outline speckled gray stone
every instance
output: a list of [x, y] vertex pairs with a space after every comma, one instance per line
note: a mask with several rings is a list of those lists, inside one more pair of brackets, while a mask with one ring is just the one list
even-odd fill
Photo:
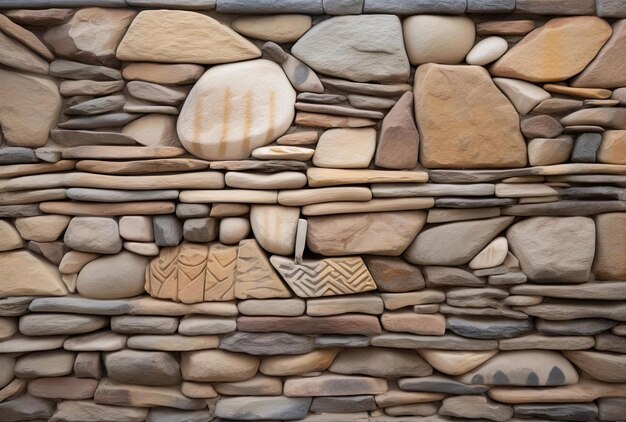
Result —
[[376, 409], [376, 403], [373, 395], [354, 395], [356, 396], [338, 397], [314, 397], [310, 410], [312, 412], [336, 412], [340, 413], [349, 412], [370, 411]]
[[535, 418], [565, 421], [580, 421], [585, 422], [595, 420], [598, 414], [598, 406], [593, 403], [564, 403], [562, 404], [519, 404], [514, 406], [514, 415], [523, 418]]
[[367, 347], [369, 344], [369, 337], [365, 336], [359, 336], [325, 335], [321, 335], [315, 338], [315, 346], [318, 348], [326, 348], [339, 347], [352, 348]]
[[283, 0], [279, 1], [273, 0], [257, 0], [253, 1], [245, 0], [218, 0], [216, 10], [221, 13], [240, 14], [258, 14], [287, 13], [318, 14], [323, 14], [322, 0]]
[[132, 310], [132, 306], [129, 301], [119, 300], [101, 300], [67, 296], [65, 297], [59, 297], [37, 298], [32, 301], [29, 308], [30, 312], [56, 312], [101, 315], [122, 315], [128, 313]]
[[222, 349], [235, 352], [243, 352], [254, 355], [298, 354], [308, 353], [314, 349], [314, 340], [310, 337], [279, 332], [263, 334], [259, 333], [253, 333], [237, 332], [223, 336], [219, 346]]
[[466, 6], [466, 0], [388, 0], [384, 1], [378, 0], [365, 0], [363, 10], [364, 13], [385, 13], [405, 15], [410, 14], [438, 13], [445, 14], [461, 14], [465, 12]]
[[515, 0], [467, 0], [467, 6], [466, 13], [508, 13], [512, 12], [515, 8], [516, 2]]
[[592, 163], [596, 162], [596, 155], [602, 139], [602, 135], [598, 133], [583, 133], [576, 137], [570, 160], [571, 162]]
[[407, 391], [436, 392], [440, 392], [450, 394], [458, 394], [462, 395], [467, 394], [481, 394], [488, 390], [489, 386], [477, 385], [468, 385], [440, 375], [433, 375], [433, 376], [414, 378], [404, 378], [399, 380], [398, 384], [401, 389]]
[[601, 17], [626, 18], [626, 3], [622, 0], [596, 0], [597, 15]]
[[40, 161], [35, 155], [35, 151], [29, 148], [17, 147], [6, 147], [1, 149], [0, 150], [0, 165], [13, 164], [19, 164], [36, 163]]
[[80, 80], [106, 81], [111, 80], [121, 80], [122, 76], [120, 71], [103, 66], [91, 65], [73, 61], [58, 59], [50, 63], [50, 75], [64, 79]]
[[96, 202], [110, 202], [114, 203], [123, 202], [162, 200], [168, 200], [177, 199], [179, 192], [176, 190], [160, 190], [138, 191], [115, 190], [103, 189], [81, 188], [71, 188], [66, 190], [67, 198], [79, 201]]
[[509, 338], [516, 337], [531, 330], [532, 326], [530, 319], [521, 320], [516, 319], [485, 317], [459, 317], [453, 316], [447, 318], [447, 328], [460, 336], [478, 339], [490, 339]]
[[157, 246], [175, 246], [179, 244], [183, 237], [183, 229], [182, 222], [172, 215], [160, 215], [153, 218], [154, 235]]
[[239, 420], [295, 420], [304, 418], [308, 413], [312, 398], [294, 398], [281, 396], [267, 397], [240, 396], [236, 397], [223, 398], [219, 400], [215, 409], [215, 415], [220, 418]]
[[323, 9], [325, 14], [330, 15], [341, 15], [358, 14], [362, 13], [364, 0], [323, 0]]

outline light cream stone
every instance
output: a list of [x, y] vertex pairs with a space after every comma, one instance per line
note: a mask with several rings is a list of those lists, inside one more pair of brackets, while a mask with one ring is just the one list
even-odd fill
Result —
[[426, 63], [457, 64], [462, 62], [474, 44], [475, 30], [473, 21], [468, 17], [425, 15], [416, 15], [404, 19], [403, 26], [405, 45], [410, 62], [415, 65]]
[[154, 241], [153, 222], [151, 217], [145, 216], [123, 216], [118, 220], [120, 237], [130, 241], [143, 242], [150, 242]]
[[0, 220], [0, 252], [4, 251], [8, 251], [21, 248], [23, 245], [23, 241], [20, 235], [13, 225], [8, 222], [4, 220]]
[[307, 176], [310, 187], [320, 187], [342, 185], [379, 183], [423, 183], [428, 181], [428, 174], [423, 171], [393, 171], [360, 169], [330, 169], [311, 167], [307, 171]]
[[70, 217], [62, 215], [41, 215], [43, 216], [38, 216], [19, 218], [15, 220], [16, 227], [23, 239], [41, 242], [49, 242], [57, 240], [66, 228], [70, 221]]
[[508, 242], [506, 238], [502, 236], [496, 238], [492, 241], [468, 263], [469, 269], [475, 270], [495, 267], [502, 264], [507, 256], [508, 248]]
[[286, 207], [279, 205], [252, 205], [250, 212], [250, 221], [252, 230], [259, 244], [266, 250], [272, 253], [282, 255], [290, 255], [294, 253], [296, 232], [300, 210], [296, 207]]
[[574, 143], [572, 137], [561, 137], [552, 139], [544, 138], [536, 138], [531, 140], [528, 144], [528, 158], [530, 166], [545, 166], [559, 164], [567, 162], [570, 156]]
[[179, 116], [177, 127], [179, 137], [184, 147], [196, 156], [210, 160], [247, 158], [254, 149], [270, 143], [287, 131], [294, 117], [295, 92], [281, 68], [276, 63], [261, 59], [212, 67], [203, 75], [190, 92]]
[[506, 78], [492, 78], [495, 84], [506, 96], [509, 99], [520, 115], [526, 114], [543, 101], [551, 98], [551, 94], [542, 88], [534, 84], [521, 80]]
[[307, 161], [314, 155], [315, 149], [293, 146], [277, 145], [275, 146], [259, 147], [252, 151], [252, 157], [259, 159], [272, 160], [284, 160]]
[[503, 38], [494, 36], [485, 38], [475, 45], [466, 56], [466, 62], [471, 65], [479, 65], [483, 66], [496, 60], [502, 56], [508, 49], [508, 42]]
[[497, 197], [510, 198], [539, 197], [552, 197], [559, 194], [557, 190], [545, 184], [539, 183], [517, 183], [513, 184], [509, 183], [498, 183], [495, 187], [495, 194]]
[[148, 114], [127, 124], [122, 130], [122, 133], [134, 139], [140, 144], [148, 146], [179, 146], [176, 128], [176, 117], [162, 114]]
[[420, 349], [419, 352], [426, 361], [437, 370], [451, 376], [461, 375], [477, 367], [495, 355], [498, 350], [476, 351], [452, 351], [432, 349]]
[[348, 201], [352, 202], [369, 201], [372, 197], [372, 193], [370, 189], [366, 187], [332, 187], [328, 188], [304, 189], [282, 191], [278, 192], [278, 203], [287, 206], [300, 206], [321, 203], [340, 201]]
[[219, 229], [219, 241], [224, 244], [236, 244], [247, 237], [250, 231], [250, 222], [247, 218], [237, 217], [228, 217], [220, 220]]
[[17, 251], [3, 252], [0, 253], [0, 297], [17, 296], [62, 296], [67, 294], [67, 290], [55, 265], [53, 265], [46, 260], [26, 250], [15, 250]]
[[131, 252], [139, 255], [148, 256], [158, 256], [160, 249], [155, 243], [133, 242], [123, 242], [123, 248]]
[[311, 17], [307, 15], [287, 14], [281, 15], [257, 16], [242, 16], [237, 18], [232, 21], [232, 28], [239, 33], [249, 37], [267, 41], [273, 41], [277, 43], [287, 43], [296, 41], [307, 31], [311, 28], [312, 24]]
[[269, 356], [263, 359], [259, 368], [260, 372], [266, 375], [273, 376], [286, 376], [303, 375], [309, 373], [324, 371], [330, 366], [340, 349], [329, 348], [316, 350], [312, 352], [298, 355], [287, 355]]
[[224, 63], [252, 59], [261, 56], [260, 50], [243, 37], [211, 17], [196, 12], [173, 10], [144, 10], [136, 16], [117, 49], [116, 55], [119, 60], [132, 61], [149, 61], [172, 63], [190, 63], [213, 64]]
[[303, 188], [307, 183], [307, 179], [304, 173], [292, 171], [286, 171], [266, 174], [262, 173], [240, 172], [231, 171], [226, 173], [225, 178], [226, 185], [233, 188], [250, 189], [266, 189], [285, 190]]
[[613, 383], [622, 383], [626, 382], [626, 355], [619, 353], [606, 353], [589, 350], [572, 350], [570, 351], [563, 351], [564, 355], [580, 369], [594, 378], [601, 381]]
[[376, 147], [376, 130], [369, 128], [341, 128], [337, 129], [330, 129], [326, 131], [321, 135], [317, 144], [313, 158], [313, 164], [318, 167], [339, 168], [367, 168], [372, 160]]

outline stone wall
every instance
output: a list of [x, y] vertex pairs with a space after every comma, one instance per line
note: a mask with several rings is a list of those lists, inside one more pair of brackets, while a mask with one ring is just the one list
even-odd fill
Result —
[[121, 421], [302, 420], [310, 422], [374, 421], [613, 421], [626, 419], [626, 1], [611, 0], [0, 0], [0, 421]]

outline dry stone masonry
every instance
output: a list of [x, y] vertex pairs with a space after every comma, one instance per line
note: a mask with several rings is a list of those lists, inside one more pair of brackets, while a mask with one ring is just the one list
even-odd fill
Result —
[[626, 421], [626, 0], [0, 0], [0, 422], [28, 421], [109, 422], [303, 421], [307, 422], [570, 421]]

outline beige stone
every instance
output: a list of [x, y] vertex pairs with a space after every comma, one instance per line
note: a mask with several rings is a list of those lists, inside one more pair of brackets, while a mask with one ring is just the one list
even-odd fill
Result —
[[611, 164], [626, 164], [626, 130], [607, 130], [602, 135], [602, 141], [597, 152], [597, 161], [602, 163]]
[[225, 176], [225, 182], [227, 186], [235, 188], [248, 189], [264, 189], [285, 190], [298, 189], [303, 187], [307, 184], [307, 179], [304, 173], [293, 171], [285, 171], [266, 174], [260, 173], [242, 172], [228, 171]]
[[31, 240], [41, 242], [50, 242], [58, 239], [69, 223], [70, 217], [62, 215], [41, 215], [43, 216], [38, 216], [19, 218], [15, 220], [15, 225], [21, 236], [26, 240]]
[[313, 156], [314, 150], [310, 148], [299, 147], [295, 146], [276, 145], [274, 146], [260, 147], [253, 150], [251, 154], [254, 158], [265, 160], [284, 160], [307, 161]]
[[[0, 123], [5, 140], [9, 145], [35, 148], [43, 146], [48, 142], [49, 131], [56, 125], [58, 116], [61, 110], [61, 99], [56, 82], [51, 78], [10, 71], [5, 69], [0, 69], [0, 78], [3, 82], [0, 86]], [[29, 116], [28, 120], [23, 118]]]
[[512, 407], [494, 401], [484, 396], [470, 395], [464, 396], [454, 396], [445, 398], [438, 412], [441, 415], [464, 418], [479, 419], [483, 418], [489, 420], [502, 422], [510, 420], [514, 413]]
[[476, 351], [452, 351], [432, 349], [420, 349], [419, 352], [426, 361], [437, 370], [445, 374], [454, 376], [463, 374], [477, 367], [495, 355], [498, 350]]
[[114, 299], [132, 297], [140, 294], [144, 292], [144, 274], [149, 261], [148, 258], [125, 251], [123, 251], [118, 254], [99, 258], [86, 264], [79, 273], [76, 285], [78, 293], [82, 296], [97, 299]]
[[490, 268], [495, 267], [502, 264], [507, 256], [508, 248], [508, 242], [506, 238], [501, 236], [496, 238], [492, 241], [471, 260], [468, 265], [471, 270]]
[[111, 67], [116, 66], [118, 62], [115, 58], [115, 51], [126, 30], [137, 13], [131, 9], [113, 9], [92, 7], [77, 10], [69, 21], [61, 25], [52, 27], [45, 32], [43, 38], [52, 48], [57, 55], [90, 64], [100, 64]]
[[357, 374], [390, 379], [414, 376], [418, 377], [432, 375], [432, 368], [414, 351], [370, 347], [366, 348], [346, 349], [339, 353], [328, 370], [331, 372], [348, 375]]
[[410, 62], [415, 65], [427, 63], [457, 64], [461, 63], [474, 44], [475, 32], [474, 23], [469, 17], [459, 16], [415, 15], [405, 19], [403, 23], [404, 40]]
[[283, 134], [289, 127], [294, 117], [295, 92], [279, 65], [268, 60], [261, 59], [212, 67], [203, 75], [190, 92], [181, 111], [177, 125], [178, 135], [184, 147], [195, 155], [210, 160], [247, 158], [254, 149], [270, 143]]
[[269, 252], [281, 255], [291, 255], [294, 251], [297, 225], [300, 212], [299, 208], [295, 207], [286, 207], [278, 205], [252, 205], [250, 212], [250, 219], [252, 230], [257, 240], [262, 247]]
[[593, 266], [593, 271], [596, 277], [601, 280], [626, 280], [626, 261], [624, 257], [626, 253], [626, 213], [605, 213], [597, 215], [595, 220], [596, 226], [596, 249]]
[[[32, 253], [25, 250], [15, 250], [17, 251], [3, 252], [0, 253], [0, 296], [4, 297], [11, 296], [36, 296], [40, 295], [47, 296], [62, 296], [67, 294], [67, 290], [56, 267], [44, 259]], [[25, 280], [29, 282], [22, 282]]]
[[310, 187], [319, 187], [356, 184], [387, 183], [423, 183], [428, 181], [428, 173], [421, 171], [393, 171], [377, 170], [355, 169], [331, 169], [311, 167], [307, 170], [307, 176]]
[[162, 114], [148, 114], [127, 124], [122, 130], [122, 133], [134, 139], [140, 144], [148, 146], [175, 146], [179, 145], [176, 129], [176, 117]]
[[577, 384], [553, 388], [537, 388], [534, 386], [527, 388], [513, 388], [509, 386], [491, 388], [488, 393], [490, 397], [500, 402], [509, 403], [580, 403], [591, 402], [602, 397], [623, 397], [626, 393], [626, 383], [606, 383], [584, 378]]
[[366, 314], [379, 315], [383, 313], [384, 307], [382, 299], [378, 296], [372, 295], [348, 295], [350, 296], [315, 299], [311, 299], [307, 300], [307, 315], [312, 316], [322, 316], [337, 315], [353, 313], [361, 313]]
[[226, 190], [222, 189], [220, 190], [198, 190], [182, 191], [179, 196], [179, 200], [184, 203], [210, 203], [215, 205], [215, 203], [250, 204], [276, 204], [278, 192], [275, 190], [261, 190], [239, 189], [230, 189]]
[[341, 129], [331, 129], [326, 131], [321, 135], [317, 144], [313, 158], [313, 164], [318, 167], [339, 168], [367, 168], [372, 160], [376, 147], [376, 130], [367, 128], [358, 128], [354, 129], [346, 128]]
[[308, 216], [314, 216], [342, 214], [382, 212], [415, 210], [432, 208], [435, 204], [435, 198], [391, 198], [387, 199], [375, 199], [365, 202], [354, 202], [350, 201], [342, 202], [330, 202], [319, 204], [304, 205], [301, 210], [303, 215]]
[[92, 398], [98, 384], [98, 380], [85, 378], [78, 378], [67, 376], [69, 377], [61, 377], [39, 378], [29, 381], [27, 389], [28, 393], [36, 397], [55, 399], [75, 400], [88, 399]]
[[122, 72], [123, 77], [127, 80], [140, 80], [160, 84], [186, 84], [195, 82], [201, 77], [205, 70], [203, 66], [192, 64], [174, 64], [144, 63], [139, 62], [137, 63], [130, 63], [125, 66]]
[[296, 41], [312, 27], [311, 17], [307, 15], [287, 14], [281, 15], [257, 16], [242, 16], [233, 20], [232, 27], [237, 32], [249, 37], [267, 41], [273, 41], [277, 43], [287, 43]]
[[[291, 292], [286, 288], [281, 279], [274, 270], [269, 260], [255, 239], [246, 239], [239, 243], [235, 281], [235, 298], [242, 299], [286, 298], [291, 297]], [[224, 219], [220, 225], [223, 225]]]
[[445, 301], [445, 292], [431, 289], [425, 289], [420, 291], [396, 293], [382, 293], [381, 295], [386, 310], [391, 310], [391, 311], [403, 308], [409, 306], [425, 304], [441, 303]]
[[607, 22], [595, 16], [577, 16], [551, 19], [545, 25], [536, 29], [527, 35], [492, 66], [490, 71], [493, 75], [521, 79], [533, 82], [548, 82], [564, 80], [582, 71], [591, 61], [611, 35], [611, 28]]
[[14, 374], [15, 358], [11, 356], [4, 355], [0, 355], [0, 389], [4, 388], [8, 384], [13, 380]]
[[381, 394], [386, 392], [388, 387], [385, 379], [360, 376], [348, 376], [329, 374], [324, 374], [316, 377], [288, 378], [284, 384], [284, 394], [290, 397], [334, 396], [343, 396], [367, 394]]
[[59, 264], [59, 271], [63, 274], [72, 274], [77, 273], [88, 263], [99, 257], [100, 255], [92, 253], [71, 250], [66, 253]]
[[219, 227], [219, 241], [224, 244], [237, 244], [248, 236], [250, 232], [250, 223], [247, 218], [239, 217], [227, 217], [220, 220]]
[[196, 12], [173, 10], [144, 10], [136, 16], [117, 49], [117, 59], [128, 61], [151, 61], [171, 63], [190, 63], [215, 64], [252, 59], [260, 56], [260, 51], [251, 43], [231, 29], [208, 16]]
[[120, 218], [118, 223], [120, 236], [126, 240], [140, 242], [150, 242], [154, 241], [153, 222], [151, 217], [143, 216], [124, 216]]
[[0, 63], [8, 67], [25, 72], [31, 72], [45, 75], [48, 73], [49, 65], [47, 61], [18, 41], [12, 38], [0, 31]]
[[331, 349], [321, 349], [308, 353], [297, 355], [286, 355], [270, 356], [263, 359], [258, 370], [263, 374], [271, 376], [286, 376], [303, 375], [309, 373], [324, 371], [331, 365], [339, 350], [330, 348]]
[[401, 311], [397, 312], [386, 312], [381, 317], [381, 322], [385, 330], [395, 332], [400, 332], [411, 333], [421, 335], [430, 335], [439, 336], [444, 334], [446, 329], [446, 320], [444, 316], [440, 314], [418, 314], [412, 311]]
[[4, 220], [0, 220], [0, 252], [13, 250], [21, 248], [23, 245], [23, 241], [20, 235], [16, 229], [8, 222]]
[[571, 87], [566, 85], [554, 84], [544, 84], [544, 89], [552, 93], [561, 94], [566, 96], [582, 98], [589, 99], [606, 99], [610, 98], [612, 93], [611, 90], [599, 88], [577, 87]]
[[15, 23], [5, 15], [1, 15], [0, 18], [0, 30], [7, 35], [21, 42], [35, 52], [49, 61], [54, 60], [54, 55], [37, 36], [28, 30]]
[[466, 63], [473, 65], [479, 65], [483, 66], [496, 60], [502, 56], [508, 49], [508, 42], [503, 38], [494, 36], [485, 38], [478, 42], [469, 52], [466, 57]]
[[331, 187], [329, 188], [305, 189], [286, 190], [278, 192], [278, 203], [287, 206], [299, 206], [322, 203], [341, 201], [359, 202], [368, 201], [372, 198], [372, 193], [370, 189], [366, 187]]
[[552, 139], [544, 138], [538, 138], [531, 140], [528, 144], [528, 154], [529, 164], [532, 166], [544, 166], [564, 163], [568, 161], [573, 147], [573, 138], [566, 136]]
[[256, 373], [260, 363], [258, 358], [248, 355], [240, 353], [234, 353], [221, 350], [203, 350], [182, 353], [180, 362], [183, 379], [190, 381], [217, 382], [224, 382], [243, 381], [252, 378]]
[[[484, 168], [523, 167], [527, 163], [525, 143], [519, 129], [519, 117], [513, 106], [493, 83], [486, 70], [477, 66], [459, 66], [439, 65], [430, 63], [418, 67], [415, 77], [415, 112], [420, 135], [420, 161], [426, 168]], [[468, 95], [469, 90], [482, 93], [479, 95]]]
[[94, 396], [94, 401], [99, 404], [108, 404], [118, 406], [147, 407], [171, 407], [183, 410], [193, 410], [206, 409], [207, 405], [205, 400], [188, 398], [182, 394], [178, 386], [144, 386], [119, 383], [109, 378], [104, 378], [99, 383]]
[[17, 319], [10, 317], [0, 317], [0, 340], [4, 340], [9, 338], [18, 332], [18, 328]]
[[621, 383], [626, 382], [626, 355], [615, 353], [604, 353], [596, 351], [579, 350], [573, 351], [564, 351], [563, 354], [580, 369], [594, 378], [601, 381], [613, 383]]
[[534, 84], [521, 80], [506, 78], [492, 78], [495, 84], [507, 97], [509, 99], [520, 115], [526, 114], [543, 101], [551, 98], [551, 94], [544, 89]]
[[192, 398], [212, 398], [217, 397], [217, 393], [211, 384], [207, 383], [199, 383], [195, 382], [183, 381], [181, 387], [181, 392], [186, 396]]
[[365, 253], [381, 255], [396, 256], [401, 254], [425, 224], [426, 213], [422, 211], [399, 211], [397, 212], [381, 212], [312, 217], [308, 218], [307, 245], [312, 251], [326, 256], [339, 256]]

